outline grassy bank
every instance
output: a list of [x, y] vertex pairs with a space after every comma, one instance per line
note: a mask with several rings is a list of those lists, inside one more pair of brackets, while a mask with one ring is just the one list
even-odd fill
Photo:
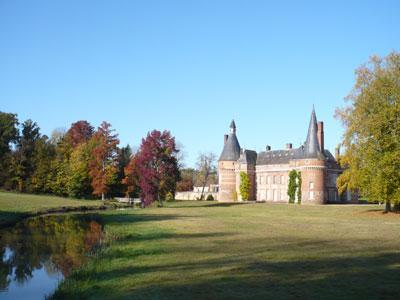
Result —
[[227, 205], [205, 202], [176, 202], [164, 208], [151, 208], [143, 210], [115, 211], [101, 212], [110, 244], [83, 268], [77, 271], [62, 284], [54, 296], [55, 299], [253, 299], [379, 299], [398, 299], [400, 294], [400, 215], [383, 215], [380, 206], [310, 206], [257, 204], [237, 205]]
[[102, 201], [96, 200], [78, 200], [53, 196], [49, 196], [25, 194], [6, 192], [0, 191], [0, 226], [3, 226], [14, 223], [23, 218], [30, 215], [39, 213], [64, 207], [67, 208], [94, 207], [99, 207], [103, 205]]

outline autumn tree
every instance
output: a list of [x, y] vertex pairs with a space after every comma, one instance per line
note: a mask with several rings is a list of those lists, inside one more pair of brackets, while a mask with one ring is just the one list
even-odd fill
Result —
[[391, 211], [391, 203], [400, 204], [400, 53], [394, 52], [382, 59], [376, 56], [372, 57], [369, 62], [356, 70], [356, 82], [354, 88], [346, 98], [349, 104], [345, 107], [337, 110], [337, 115], [342, 121], [345, 128], [343, 143], [345, 147], [345, 152], [341, 159], [341, 163], [346, 169], [339, 179], [338, 183], [340, 191], [348, 189], [357, 191], [364, 197], [370, 200], [378, 200], [386, 203], [386, 212]]
[[135, 197], [139, 196], [140, 190], [140, 180], [138, 164], [137, 163], [138, 156], [136, 153], [131, 156], [130, 160], [124, 169], [124, 178], [122, 182], [126, 187], [126, 196], [129, 197]]
[[175, 194], [176, 187], [176, 183], [180, 178], [177, 157], [177, 150], [174, 137], [172, 137], [169, 131], [162, 131], [155, 130], [147, 134], [146, 138], [142, 139], [142, 143], [137, 154], [133, 159], [135, 159], [136, 169], [139, 175], [139, 183], [141, 191], [141, 194], [145, 207], [154, 201], [158, 201], [160, 206], [168, 193]]
[[196, 165], [197, 166], [198, 178], [199, 183], [201, 184], [202, 190], [200, 198], [202, 201], [204, 198], [204, 191], [207, 184], [210, 176], [214, 173], [215, 173], [216, 167], [215, 163], [216, 161], [216, 156], [214, 153], [210, 152], [208, 153], [201, 153], [198, 157]]
[[181, 169], [180, 172], [181, 176], [180, 174], [181, 179], [178, 183], [177, 181], [177, 192], [193, 191], [195, 179], [196, 175], [197, 177], [197, 172], [192, 168], [187, 168], [185, 169]]
[[89, 141], [93, 135], [94, 131], [93, 125], [91, 127], [90, 123], [84, 120], [82, 120], [72, 124], [70, 128], [66, 134], [73, 148], [80, 144]]
[[89, 165], [90, 170], [89, 173], [92, 179], [91, 182], [93, 189], [93, 194], [101, 197], [103, 201], [105, 198], [105, 194], [109, 192], [110, 185], [114, 183], [116, 179], [117, 167], [117, 146], [119, 143], [118, 135], [114, 134], [114, 130], [111, 129], [111, 124], [104, 121], [92, 137], [95, 144], [92, 151], [92, 159]]

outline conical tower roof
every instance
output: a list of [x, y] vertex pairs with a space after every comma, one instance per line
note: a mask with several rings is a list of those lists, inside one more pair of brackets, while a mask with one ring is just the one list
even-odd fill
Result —
[[240, 145], [236, 135], [236, 126], [234, 121], [232, 120], [230, 127], [230, 133], [226, 142], [224, 146], [223, 150], [219, 159], [219, 161], [236, 161], [239, 159], [240, 155]]
[[317, 120], [316, 116], [315, 109], [313, 108], [310, 121], [307, 137], [304, 147], [304, 156], [307, 158], [319, 158], [321, 155], [320, 148], [318, 140], [318, 131]]

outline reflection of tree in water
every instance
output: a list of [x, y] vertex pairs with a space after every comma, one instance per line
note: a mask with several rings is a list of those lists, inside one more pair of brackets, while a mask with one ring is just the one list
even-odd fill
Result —
[[72, 268], [81, 266], [87, 260], [87, 255], [94, 247], [100, 243], [103, 233], [102, 225], [92, 216], [85, 216], [70, 215], [66, 216], [52, 216], [33, 218], [18, 224], [14, 229], [0, 231], [0, 265], [0, 289], [6, 289], [10, 281], [9, 276], [14, 272], [14, 278], [11, 279], [22, 283], [26, 280], [32, 277], [32, 272], [36, 269], [44, 267], [48, 274], [55, 274], [59, 271], [66, 277], [70, 275]]

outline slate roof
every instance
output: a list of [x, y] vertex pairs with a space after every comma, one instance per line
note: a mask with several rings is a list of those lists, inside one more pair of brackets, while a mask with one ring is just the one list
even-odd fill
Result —
[[241, 154], [240, 155], [239, 162], [243, 164], [250, 164], [255, 165], [257, 161], [257, 152], [252, 150], [245, 150], [247, 149], [243, 150]]
[[[259, 165], [287, 164], [289, 164], [289, 161], [295, 159], [316, 158], [323, 159], [327, 159], [318, 151], [315, 157], [309, 157], [306, 151], [305, 145], [301, 147], [296, 149], [281, 150], [267, 151], [261, 152], [258, 154], [256, 164]], [[334, 159], [330, 152], [326, 150], [325, 152], [329, 153], [332, 157], [334, 161]]]
[[315, 112], [315, 109], [313, 108], [309, 125], [306, 142], [305, 141], [304, 148], [304, 158], [320, 158], [321, 156], [320, 145], [319, 145], [317, 132], [318, 132], [317, 124], [317, 120]]
[[236, 125], [234, 121], [233, 119], [230, 125], [230, 128], [235, 129], [236, 129]]
[[229, 134], [228, 138], [224, 146], [223, 150], [219, 159], [219, 161], [236, 161], [239, 159], [240, 155], [240, 145], [237, 138], [235, 133], [230, 133], [232, 134]]

